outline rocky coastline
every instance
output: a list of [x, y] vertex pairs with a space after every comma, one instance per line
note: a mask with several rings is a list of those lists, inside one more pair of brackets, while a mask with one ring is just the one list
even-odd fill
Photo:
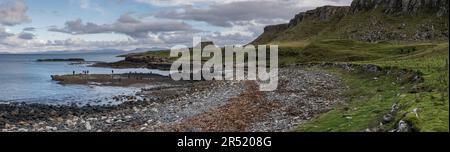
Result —
[[[345, 88], [338, 78], [323, 71], [307, 70], [297, 67], [288, 67], [280, 69], [280, 90], [272, 92], [259, 92], [255, 86], [257, 82], [251, 81], [180, 81], [174, 82], [163, 77], [152, 75], [142, 75], [144, 79], [135, 83], [159, 83], [159, 87], [143, 88], [134, 96], [116, 96], [116, 100], [122, 100], [122, 104], [111, 106], [92, 106], [88, 105], [83, 107], [64, 105], [58, 106], [34, 104], [12, 103], [0, 105], [0, 131], [7, 132], [13, 131], [26, 132], [100, 132], [120, 131], [144, 132], [177, 131], [291, 131], [297, 125], [309, 120], [315, 116], [328, 110], [335, 105], [344, 101], [339, 94]], [[98, 75], [89, 81], [98, 81], [105, 85], [112, 85], [103, 79], [104, 75]], [[127, 75], [113, 75], [124, 78], [123, 83], [114, 85], [125, 85], [133, 84], [126, 81]], [[69, 83], [79, 83], [82, 81], [72, 81], [60, 80]], [[66, 75], [65, 78], [78, 78], [79, 76]], [[90, 84], [84, 81], [80, 84]], [[138, 75], [133, 75], [134, 79]]]

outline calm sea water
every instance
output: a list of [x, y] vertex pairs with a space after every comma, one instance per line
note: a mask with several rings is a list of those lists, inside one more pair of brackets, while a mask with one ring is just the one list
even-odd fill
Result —
[[[121, 60], [121, 58], [115, 57], [120, 54], [109, 54], [69, 54], [47, 55], [29, 55], [19, 54], [9, 55], [0, 54], [0, 103], [4, 104], [14, 102], [37, 103], [57, 105], [72, 104], [82, 105], [89, 104], [93, 105], [98, 104], [118, 104], [111, 101], [112, 97], [119, 94], [130, 95], [135, 93], [141, 88], [133, 87], [119, 87], [97, 86], [75, 85], [61, 85], [56, 82], [51, 80], [51, 75], [71, 74], [75, 70], [78, 74], [84, 70], [88, 70], [93, 74], [110, 74], [112, 69], [106, 68], [101, 68], [89, 67], [86, 65], [70, 65], [69, 62], [34, 62], [38, 59], [61, 58], [83, 58], [88, 61], [102, 61], [109, 62]], [[145, 69], [114, 69], [115, 73], [140, 72], [149, 72], [158, 73], [162, 75], [167, 75], [167, 72], [157, 70]]]

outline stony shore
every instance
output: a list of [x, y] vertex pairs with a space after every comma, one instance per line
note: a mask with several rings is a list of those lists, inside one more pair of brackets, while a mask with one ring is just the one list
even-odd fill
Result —
[[[143, 88], [135, 96], [123, 97], [116, 97], [126, 101], [116, 106], [84, 106], [86, 107], [15, 104], [6, 104], [0, 105], [0, 131], [7, 132], [11, 131], [70, 132], [84, 132], [111, 131], [130, 132], [143, 131], [147, 132], [176, 131], [290, 131], [297, 125], [309, 120], [319, 114], [327, 111], [335, 105], [343, 101], [340, 94], [345, 88], [338, 78], [323, 71], [303, 70], [297, 67], [280, 68], [279, 90], [271, 92], [259, 92], [256, 82], [250, 81], [190, 81], [172, 83], [168, 80], [157, 78], [139, 81], [139, 83], [165, 83], [159, 87]], [[99, 78], [104, 77], [99, 74]]]

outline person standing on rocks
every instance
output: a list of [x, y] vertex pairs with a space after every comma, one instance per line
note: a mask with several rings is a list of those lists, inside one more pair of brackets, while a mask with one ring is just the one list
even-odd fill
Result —
[[113, 80], [114, 79], [113, 75], [114, 77], [114, 70], [111, 71], [112, 75], [111, 73], [111, 79]]

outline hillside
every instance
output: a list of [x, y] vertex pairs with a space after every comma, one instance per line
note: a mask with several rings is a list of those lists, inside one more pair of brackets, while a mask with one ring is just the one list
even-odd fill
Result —
[[[249, 44], [274, 44], [279, 45], [279, 59], [281, 67], [296, 64], [316, 65], [311, 68], [326, 70], [342, 78], [348, 87], [345, 95], [347, 99], [346, 103], [336, 107], [332, 110], [315, 118], [311, 121], [298, 126], [297, 131], [386, 131], [398, 130], [426, 132], [427, 131], [449, 131], [449, 112], [448, 77], [449, 69], [448, 16], [448, 0], [354, 0], [350, 6], [325, 6], [297, 14], [289, 23], [264, 27], [264, 33]], [[418, 75], [412, 77], [405, 71], [412, 71]], [[420, 81], [412, 81], [411, 78], [421, 78]]]
[[250, 44], [286, 43], [296, 41], [313, 41], [317, 39], [349, 39], [368, 42], [393, 41], [407, 42], [414, 41], [444, 41], [448, 40], [448, 0], [411, 0], [407, 1], [397, 0], [375, 0], [371, 1], [363, 0], [354, 0], [350, 6], [325, 6], [297, 14], [289, 23], [277, 25], [268, 26], [264, 29], [264, 33]]

